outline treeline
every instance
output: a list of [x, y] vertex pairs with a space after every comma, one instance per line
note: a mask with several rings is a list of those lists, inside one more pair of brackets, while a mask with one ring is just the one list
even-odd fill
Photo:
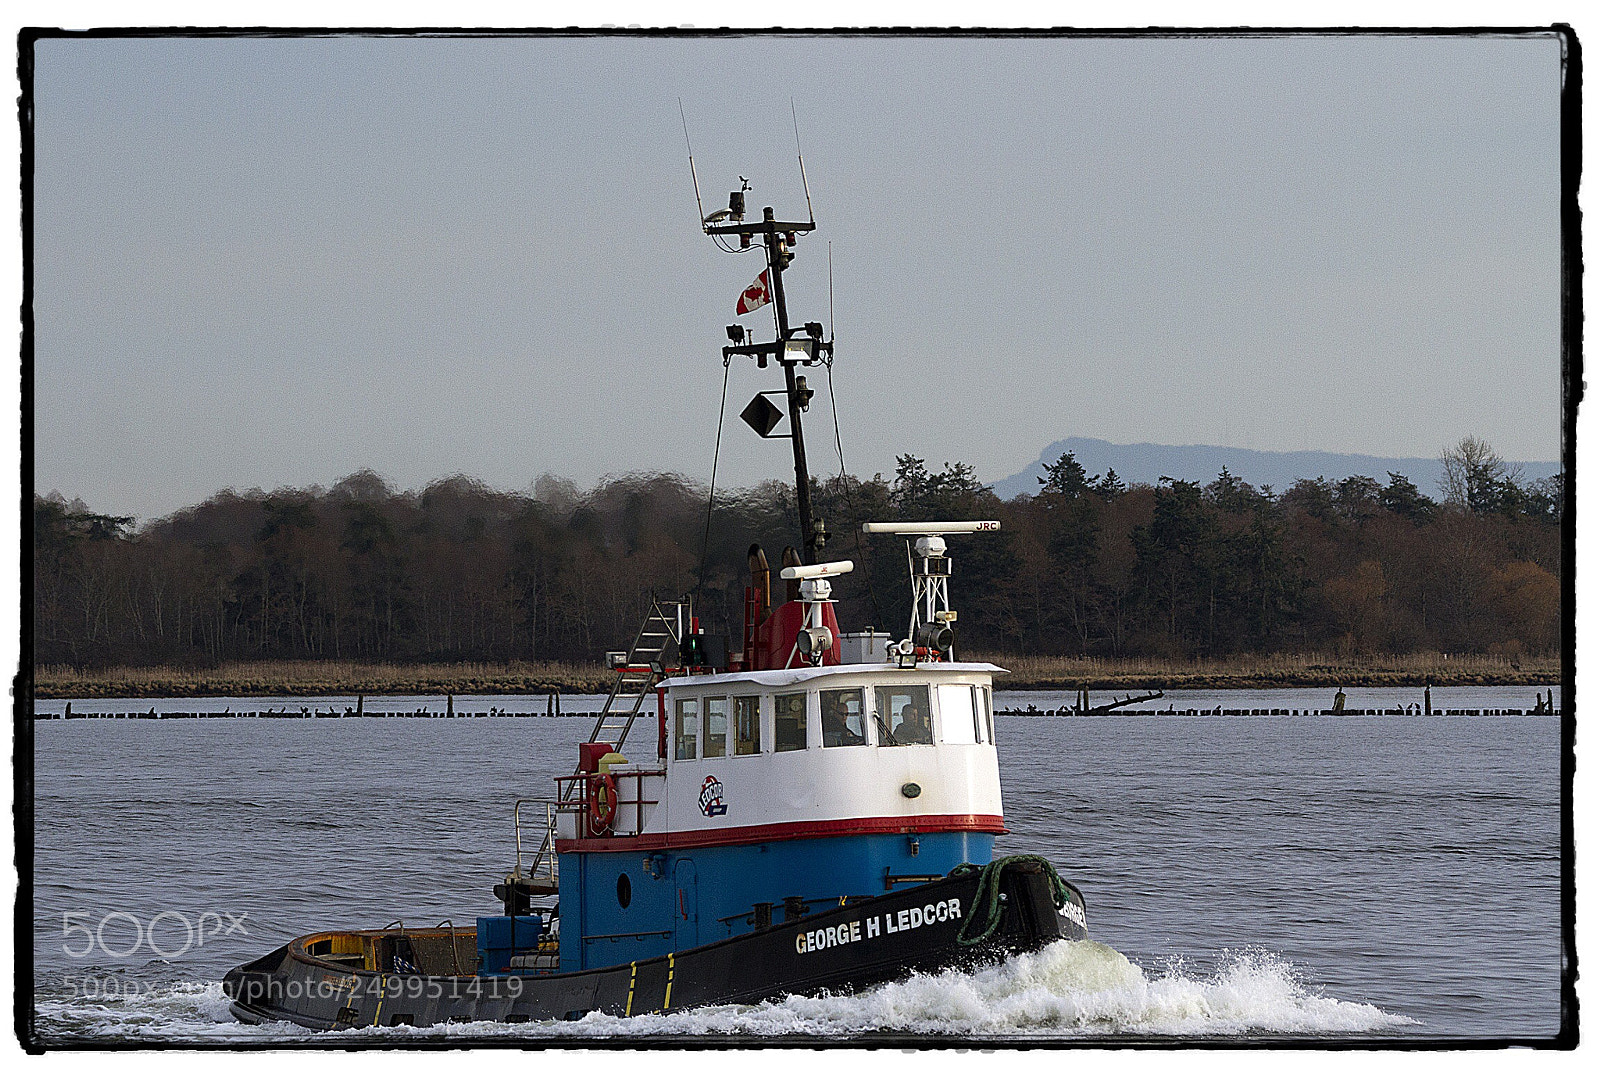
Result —
[[[1447, 454], [1442, 499], [1433, 499], [1403, 478], [1299, 481], [1283, 490], [1252, 486], [1223, 470], [1214, 481], [1126, 485], [1111, 471], [1092, 478], [1070, 453], [1048, 468], [1037, 494], [1001, 502], [960, 462], [935, 471], [914, 456], [901, 456], [894, 478], [838, 478], [814, 483], [815, 508], [832, 536], [823, 556], [857, 560], [856, 572], [833, 583], [843, 626], [903, 634], [910, 611], [906, 550], [902, 538], [859, 533], [862, 520], [999, 518], [1001, 532], [952, 538], [952, 602], [964, 653], [1203, 657], [1271, 651], [1552, 653], [1558, 650], [1561, 592], [1560, 479], [1527, 482], [1471, 437]], [[716, 497], [708, 531], [705, 488], [672, 475], [631, 475], [582, 494], [562, 479], [542, 477], [531, 494], [502, 493], [462, 476], [403, 493], [366, 470], [327, 489], [226, 492], [134, 532], [128, 518], [98, 514], [58, 496], [35, 497], [33, 535], [33, 651], [39, 664], [196, 666], [266, 658], [417, 662], [543, 660], [588, 661], [629, 644], [652, 597], [693, 592], [704, 626], [739, 640], [748, 545], [759, 542], [774, 564], [798, 537], [793, 488], [777, 481]]]

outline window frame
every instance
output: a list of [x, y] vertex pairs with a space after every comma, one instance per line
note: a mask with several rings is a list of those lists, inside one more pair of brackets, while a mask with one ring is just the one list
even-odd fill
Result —
[[[866, 686], [839, 687], [818, 689], [819, 727], [818, 733], [821, 739], [821, 747], [830, 749], [871, 746], [871, 738], [868, 725], [869, 718]], [[829, 695], [839, 693], [855, 693], [857, 704], [856, 719], [860, 729], [860, 741], [852, 743], [829, 744], [826, 726], [825, 703]], [[847, 731], [850, 723], [848, 714], [846, 720]]]
[[[731, 705], [729, 695], [723, 694], [704, 697], [701, 701], [701, 758], [717, 758], [726, 757], [728, 753], [728, 739], [730, 720], [729, 710]], [[711, 707], [712, 703], [721, 703], [722, 728], [715, 736], [712, 731], [712, 716]], [[711, 749], [713, 739], [719, 740], [721, 750], [713, 753]]]
[[[937, 721], [936, 733], [939, 744], [976, 745], [982, 743], [976, 686], [969, 682], [937, 683], [939, 712], [935, 717]], [[946, 693], [951, 693], [953, 707], [946, 708]], [[964, 698], [955, 696], [952, 690], [965, 690]], [[946, 717], [953, 714], [956, 721], [950, 722]], [[959, 736], [950, 735], [959, 728]]]
[[[937, 741], [932, 711], [932, 696], [929, 683], [917, 684], [873, 685], [873, 711], [877, 727], [879, 744], [883, 746], [906, 747], [933, 746]], [[894, 694], [919, 689], [923, 693], [922, 706], [928, 712], [930, 740], [923, 742], [905, 742], [895, 739], [893, 735], [894, 728], [891, 724], [892, 710], [880, 701], [880, 694], [887, 694], [890, 700]], [[911, 707], [917, 703], [913, 697]]]
[[[698, 761], [699, 711], [699, 697], [694, 697], [675, 698], [674, 709], [674, 740], [673, 745], [674, 761]], [[692, 729], [684, 730], [685, 705], [689, 705], [692, 709], [690, 713], [695, 721]], [[685, 747], [689, 753], [684, 755]]]
[[[768, 748], [763, 735], [764, 722], [768, 716], [762, 713], [762, 695], [754, 694], [732, 696], [730, 720], [730, 738], [733, 742], [730, 757], [743, 758], [763, 754]], [[754, 704], [754, 726], [753, 741], [755, 746], [753, 751], [743, 752], [738, 750], [741, 736], [740, 727], [741, 704], [749, 705]]]
[[[777, 693], [772, 695], [773, 718], [773, 749], [774, 753], [805, 750], [810, 747], [811, 731], [808, 729], [812, 703], [809, 690], [803, 689], [797, 691]], [[781, 747], [777, 735], [780, 716], [779, 706], [781, 701], [791, 700], [797, 696], [801, 701], [800, 728], [800, 744], [796, 747]]]

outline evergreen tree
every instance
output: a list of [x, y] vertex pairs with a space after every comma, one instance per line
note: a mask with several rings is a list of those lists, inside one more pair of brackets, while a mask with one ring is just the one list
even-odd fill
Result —
[[1421, 493], [1409, 479], [1398, 473], [1388, 472], [1389, 484], [1378, 492], [1378, 501], [1383, 508], [1419, 525], [1425, 524], [1433, 519], [1436, 508], [1435, 502]]
[[1108, 468], [1107, 472], [1094, 482], [1092, 488], [1095, 493], [1108, 502], [1117, 498], [1127, 491], [1127, 487], [1118, 476], [1113, 468]]
[[1038, 498], [1045, 508], [1046, 540], [1052, 583], [1060, 593], [1051, 610], [1045, 610], [1046, 622], [1063, 621], [1074, 635], [1079, 653], [1087, 653], [1091, 642], [1091, 623], [1096, 611], [1096, 591], [1093, 568], [1098, 549], [1098, 509], [1102, 504], [1073, 452], [1067, 452], [1053, 464], [1045, 464], [1047, 477], [1039, 479], [1041, 488]]

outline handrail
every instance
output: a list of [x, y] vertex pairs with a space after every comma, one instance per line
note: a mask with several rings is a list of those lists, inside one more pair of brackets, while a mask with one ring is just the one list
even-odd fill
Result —
[[[611, 769], [606, 772], [613, 776], [635, 776], [639, 777], [654, 776], [666, 776], [667, 772], [665, 769], [653, 768], [638, 768], [622, 769], [616, 768], [624, 764], [613, 764]], [[555, 781], [580, 780], [592, 776], [594, 772], [584, 771], [566, 775], [559, 775], [554, 778]]]
[[452, 920], [447, 918], [437, 924], [434, 928], [448, 927], [450, 932], [450, 938], [452, 949], [452, 960], [457, 974], [461, 973], [459, 954], [459, 946], [457, 941], [458, 933], [453, 924]]
[[885, 886], [891, 888], [900, 883], [916, 884], [931, 883], [943, 880], [949, 875], [945, 874], [902, 874], [898, 875], [885, 873]]
[[[413, 925], [409, 932], [405, 925], [405, 919], [401, 918], [393, 920], [375, 932], [381, 933], [386, 932], [392, 928], [404, 934], [416, 933], [427, 928], [438, 929], [448, 926], [452, 932], [458, 932], [451, 919], [446, 919], [430, 927]], [[361, 930], [349, 935], [370, 935], [374, 930]], [[331, 931], [328, 935], [346, 935], [340, 931]], [[312, 939], [325, 934], [309, 934]]]
[[514, 824], [516, 851], [516, 858], [514, 870], [514, 876], [520, 878], [522, 867], [521, 861], [523, 848], [522, 844], [520, 818], [520, 809], [524, 803], [547, 802], [530, 798], [518, 798], [514, 804]]
[[629, 938], [641, 939], [645, 937], [666, 937], [671, 935], [671, 930], [656, 930], [652, 931], [629, 932], [609, 934], [595, 934], [585, 935], [580, 938], [584, 941], [597, 940], [617, 940]]
[[[829, 910], [871, 900], [879, 897], [872, 895], [847, 895], [810, 898], [802, 898], [800, 901], [803, 906], [818, 903], [833, 902], [835, 907], [817, 912], [825, 915]], [[754, 907], [751, 910], [731, 916], [715, 919], [718, 923], [730, 924], [740, 919], [752, 920], [755, 914]], [[777, 905], [782, 905], [781, 899]]]
[[[594, 776], [592, 771], [556, 776], [555, 782], [573, 782], [575, 786], [566, 790], [567, 798], [559, 799], [546, 807], [561, 811], [577, 811], [581, 814], [577, 820], [578, 838], [588, 838], [587, 826], [582, 814], [588, 804], [587, 781]], [[666, 778], [667, 770], [641, 767], [627, 769], [613, 768], [607, 772], [613, 777], [627, 777], [640, 779], [637, 799], [623, 800], [619, 797], [615, 802], [618, 810], [625, 805], [635, 808], [635, 835], [643, 834], [644, 806], [658, 806], [663, 800], [645, 798], [642, 780], [648, 777]]]
[[[645, 703], [646, 697], [655, 687], [655, 679], [667, 672], [662, 669], [661, 654], [670, 646], [681, 647], [693, 612], [692, 600], [664, 601], [652, 594], [651, 605], [628, 651], [617, 665], [615, 681], [590, 735], [590, 742], [596, 742], [608, 727], [619, 730], [611, 746], [614, 752], [622, 749]], [[557, 869], [555, 828], [547, 806], [547, 833], [530, 870], [530, 877], [545, 855], [549, 854], [552, 873]], [[568, 777], [563, 785], [558, 778], [557, 803], [564, 804], [578, 788], [577, 782]], [[625, 699], [632, 696], [632, 705], [625, 712], [619, 708], [619, 698]], [[664, 608], [669, 603], [674, 609], [674, 618], [668, 619]], [[521, 877], [520, 840], [516, 876]], [[661, 645], [646, 645], [647, 638], [662, 640]], [[638, 822], [642, 832], [642, 807]], [[606, 661], [613, 661], [609, 652]], [[661, 629], [653, 628], [658, 621]]]

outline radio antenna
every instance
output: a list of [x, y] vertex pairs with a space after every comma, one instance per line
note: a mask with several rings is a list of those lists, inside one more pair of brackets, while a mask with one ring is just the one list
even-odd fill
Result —
[[680, 109], [680, 118], [682, 122], [692, 179], [697, 205], [697, 218], [704, 229], [704, 221], [705, 216], [693, 160], [692, 150], [683, 105], [680, 97], [678, 101]]
[[830, 341], [835, 337], [834, 317], [833, 278], [832, 245], [831, 239], [828, 243], [828, 281], [829, 303], [829, 328], [828, 332]]
[[797, 157], [804, 191], [807, 202], [809, 220], [814, 223], [815, 219], [805, 171], [798, 130], [797, 115], [793, 97], [791, 97], [791, 111], [797, 151]]

